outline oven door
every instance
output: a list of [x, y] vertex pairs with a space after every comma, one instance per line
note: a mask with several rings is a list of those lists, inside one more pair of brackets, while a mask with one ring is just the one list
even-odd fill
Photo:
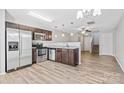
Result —
[[38, 49], [38, 56], [41, 56], [46, 55], [47, 49]]

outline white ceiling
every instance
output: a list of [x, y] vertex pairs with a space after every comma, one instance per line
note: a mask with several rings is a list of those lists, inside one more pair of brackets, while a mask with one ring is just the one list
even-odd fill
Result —
[[[40, 28], [43, 28], [41, 27], [54, 31], [58, 31], [73, 32], [77, 32], [79, 27], [86, 26], [88, 25], [86, 23], [89, 21], [95, 21], [95, 24], [91, 26], [100, 31], [109, 31], [115, 28], [118, 23], [120, 19], [123, 14], [124, 10], [112, 9], [102, 9], [102, 14], [101, 16], [86, 18], [80, 19], [82, 20], [77, 20], [76, 17], [77, 11], [80, 9], [32, 9], [34, 10], [30, 9], [26, 10], [27, 9], [7, 9], [7, 12], [13, 17], [18, 20], [22, 20], [26, 22], [34, 22], [40, 25]], [[43, 16], [47, 17], [53, 20], [53, 22], [47, 22], [43, 20], [38, 19], [28, 15], [28, 13], [31, 11], [37, 12]], [[74, 22], [74, 24], [70, 24], [70, 22]], [[59, 28], [55, 28], [56, 25]], [[61, 25], [64, 24], [64, 27]]]

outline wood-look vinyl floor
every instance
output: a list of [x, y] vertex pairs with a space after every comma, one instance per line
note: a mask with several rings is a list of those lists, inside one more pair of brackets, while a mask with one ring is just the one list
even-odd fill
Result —
[[5, 84], [117, 84], [124, 83], [124, 74], [118, 64], [114, 58], [110, 56], [106, 56], [90, 55], [89, 53], [85, 52], [86, 53], [82, 53], [82, 64], [78, 66], [75, 67], [59, 63], [55, 62], [48, 61], [32, 65], [31, 67], [27, 67], [16, 71], [5, 74], [0, 76], [0, 83]]

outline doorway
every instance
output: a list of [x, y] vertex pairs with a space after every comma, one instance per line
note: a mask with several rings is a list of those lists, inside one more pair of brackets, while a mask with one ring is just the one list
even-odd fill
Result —
[[82, 35], [80, 35], [81, 49], [82, 52], [89, 52], [91, 54], [98, 54], [99, 56], [99, 34], [100, 36], [99, 31], [94, 31], [96, 32], [90, 32], [86, 34]]

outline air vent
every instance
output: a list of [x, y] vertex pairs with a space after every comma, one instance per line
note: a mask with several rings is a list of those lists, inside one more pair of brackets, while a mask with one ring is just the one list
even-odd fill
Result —
[[90, 21], [86, 23], [89, 25], [95, 24], [95, 22], [94, 21]]

